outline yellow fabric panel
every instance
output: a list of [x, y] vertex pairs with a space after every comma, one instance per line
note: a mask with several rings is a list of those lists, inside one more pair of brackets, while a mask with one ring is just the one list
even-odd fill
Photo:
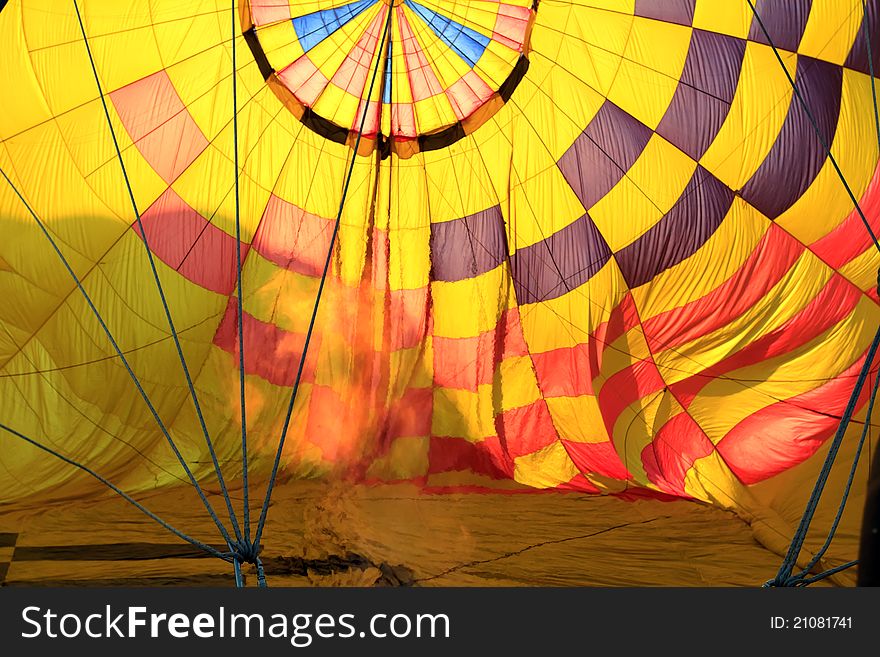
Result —
[[[62, 243], [68, 245], [80, 253], [88, 253], [95, 248], [94, 241], [100, 243], [105, 228], [118, 222], [129, 224], [134, 218], [118, 163], [115, 168], [117, 178], [110, 198], [99, 199], [71, 160], [65, 143], [56, 123], [45, 123], [4, 143], [6, 151], [15, 164], [14, 172], [26, 173], [27, 177], [20, 181], [19, 191], [23, 194], [32, 208], [58, 235]], [[70, 218], [70, 208], [77, 208], [77, 214], [104, 219], [88, 234], [83, 232]], [[62, 197], [40, 183], [47, 178], [53, 180], [54, 188], [64, 189], [66, 194]], [[35, 144], [40, 144], [41, 149], [34, 149]], [[107, 202], [113, 204], [108, 212]]]
[[[272, 191], [282, 199], [306, 211], [321, 217], [335, 219], [338, 213], [341, 192], [347, 172], [347, 164], [350, 164], [347, 149], [337, 144], [330, 145], [309, 130], [301, 130], [291, 145]], [[303, 170], [316, 172], [314, 177], [301, 175]], [[362, 175], [359, 167], [353, 176], [357, 176]], [[229, 164], [230, 174], [235, 170]]]
[[[86, 49], [79, 32], [74, 39], [65, 43], [39, 50], [32, 50], [28, 53], [32, 66], [41, 86], [43, 95], [51, 111], [55, 116], [98, 97], [97, 87], [88, 60]], [[70, 61], [78, 62], [77, 66], [65, 66]]]
[[276, 71], [280, 71], [298, 59], [305, 53], [297, 37], [291, 21], [283, 21], [258, 28], [260, 42], [263, 47], [265, 55]]
[[[133, 405], [127, 395], [117, 395], [115, 406], [101, 408], [87, 403], [79, 398], [77, 388], [82, 379], [74, 375], [69, 380], [56, 371], [50, 374], [4, 379], [0, 386], [0, 410], [6, 422], [43, 437], [47, 444], [78, 460], [104, 464], [105, 472], [126, 472], [133, 461], [139, 463], [136, 476], [142, 481], [148, 478], [151, 486], [177, 483], [155, 458], [145, 459], [142, 454], [151, 452], [156, 444], [156, 431], [145, 416], [139, 428], [136, 424], [136, 409], [125, 408]], [[80, 480], [77, 471], [59, 460], [46, 458], [35, 448], [21, 441], [4, 439], [0, 459], [0, 465], [7, 473], [19, 469], [26, 463], [30, 474], [27, 478], [7, 476], [0, 478], [0, 493], [6, 500], [37, 492], [46, 486], [63, 491], [67, 482]], [[54, 363], [45, 350], [35, 343], [21, 363], [13, 366], [28, 371], [52, 368]], [[38, 397], [53, 408], [53, 414], [44, 414], [29, 401]], [[69, 441], [69, 428], [76, 425], [83, 440]], [[123, 384], [118, 378], [112, 376], [107, 383]], [[151, 394], [158, 392], [154, 386], [149, 386]], [[67, 494], [78, 494], [76, 490], [67, 489]], [[102, 403], [109, 401], [105, 394]], [[100, 365], [99, 370], [108, 368]]]
[[346, 202], [342, 214], [342, 220], [339, 226], [339, 232], [336, 236], [336, 261], [333, 265], [333, 270], [347, 286], [356, 287], [362, 278], [367, 255], [367, 227], [359, 220], [369, 206], [369, 202], [364, 198], [372, 186], [368, 180], [361, 188], [364, 195], [356, 195], [349, 192], [352, 198]]
[[[239, 162], [242, 172], [240, 179], [240, 187], [258, 187], [249, 192], [253, 200], [252, 205], [247, 208], [247, 212], [260, 216], [259, 200], [263, 199], [264, 204], [278, 177], [293, 144], [292, 136], [276, 116], [266, 123], [261, 121], [260, 138], [268, 142], [267, 147], [259, 148], [252, 144], [246, 149], [240, 144]], [[245, 224], [250, 224], [249, 217], [245, 217]], [[264, 115], [259, 118], [264, 120], [269, 118]], [[234, 176], [234, 166], [230, 168]]]
[[394, 202], [394, 222], [389, 231], [389, 287], [394, 290], [422, 288], [428, 284], [431, 262], [428, 248], [431, 234], [429, 220], [425, 212], [427, 206], [426, 190], [420, 187], [424, 184], [424, 179], [420, 177], [421, 167], [401, 166], [395, 173], [394, 185], [401, 185], [410, 191], [409, 202], [404, 202], [402, 198]]
[[[421, 171], [414, 167], [408, 174], [415, 178], [423, 178], [415, 184], [425, 187], [424, 193], [427, 206], [427, 216], [422, 218], [422, 222], [426, 219], [433, 223], [458, 219], [478, 210], [468, 204], [469, 200], [480, 201], [477, 189], [460, 189], [458, 181], [459, 173], [455, 167], [457, 161], [446, 153], [438, 150], [420, 154]], [[479, 171], [479, 167], [471, 165], [471, 171]], [[463, 152], [463, 147], [458, 147], [458, 153]]]
[[560, 438], [575, 442], [594, 443], [607, 442], [609, 438], [596, 398], [590, 395], [584, 395], [576, 397], [550, 397], [545, 400]]
[[49, 120], [53, 115], [43, 94], [42, 89], [33, 71], [29, 54], [26, 49], [26, 35], [19, 29], [22, 6], [14, 1], [4, 9], [10, 20], [0, 21], [0, 42], [6, 45], [4, 55], [0, 60], [0, 77], [5, 80], [16, 79], [16, 95], [18, 102], [0, 102], [0, 143], [17, 133], [41, 122]]
[[[152, 275], [144, 243], [133, 230], [128, 230], [120, 238], [101, 258], [100, 264], [89, 274], [87, 287], [94, 286], [96, 292], [106, 296], [104, 306], [98, 303], [100, 297], [92, 298], [103, 314], [106, 307], [119, 325], [113, 332], [130, 331], [133, 340], [148, 339], [154, 328], [167, 335], [167, 324]], [[216, 326], [226, 306], [226, 297], [201, 287], [182, 276], [154, 255], [153, 259], [164, 291], [170, 305], [174, 306], [174, 320], [182, 326], [200, 326], [198, 333], [205, 342], [211, 343]], [[131, 322], [127, 313], [131, 313], [141, 321]]]
[[374, 186], [373, 180], [376, 172], [374, 167], [355, 166], [351, 184], [343, 210], [336, 243], [337, 255], [334, 272], [338, 274], [347, 285], [354, 287], [360, 282], [363, 273], [367, 246], [367, 227], [361, 219], [370, 207], [369, 197]]
[[508, 47], [493, 40], [488, 45], [474, 69], [486, 82], [495, 88], [500, 88], [517, 62], [520, 53]]
[[[290, 137], [275, 123], [274, 118], [253, 102], [240, 109], [240, 128], [253, 136], [245, 139], [239, 138], [239, 188], [243, 233], [249, 242], [251, 233], [267, 202], [269, 194], [278, 178], [280, 170], [287, 160], [291, 145]], [[231, 123], [219, 134], [197, 160], [210, 151], [212, 156], [199, 164], [215, 167], [215, 187], [201, 192], [211, 194], [214, 205], [204, 216], [218, 215], [231, 218], [232, 225], [221, 219], [220, 224], [228, 226], [227, 232], [234, 233], [235, 199], [234, 191], [235, 175], [233, 129]], [[270, 136], [276, 137], [274, 147], [255, 149], [255, 143]], [[180, 190], [193, 185], [194, 178], [189, 177], [180, 184], [174, 183], [175, 190], [184, 197]]]
[[[162, 61], [151, 26], [117, 32], [112, 32], [105, 35], [93, 34], [87, 25], [89, 41], [95, 61], [104, 63], [98, 69], [102, 87], [106, 94], [148, 76], [162, 68]], [[125, 55], [133, 51], [138, 51], [138, 57], [134, 58]]]
[[695, 4], [693, 27], [700, 29], [743, 39], [747, 39], [754, 16], [748, 2], [735, 0], [698, 0]]
[[[217, 13], [217, 0], [208, 0], [204, 2], [166, 3], [152, 7], [154, 21], [152, 25], [163, 66], [168, 68], [197, 56], [204, 48], [205, 43], [220, 43], [226, 36], [226, 30], [222, 29], [227, 23], [228, 13]], [[221, 3], [221, 7], [228, 11], [227, 3]], [[195, 8], [186, 13], [188, 9], [187, 5]]]
[[435, 281], [431, 283], [431, 293], [435, 307], [439, 309], [454, 309], [470, 308], [475, 311], [468, 313], [448, 312], [439, 312], [434, 314], [434, 335], [451, 338], [474, 337], [496, 326], [501, 311], [513, 306], [512, 292], [503, 294], [509, 282], [507, 269], [503, 264], [483, 274], [472, 278], [454, 282]]
[[[126, 222], [134, 223], [136, 219], [126, 187], [118, 157], [113, 157], [85, 179], [97, 198], [101, 198], [115, 215]], [[126, 171], [132, 184], [136, 204], [141, 214], [162, 194], [167, 185], [136, 148], [130, 147], [123, 151], [122, 157]]]
[[[54, 119], [60, 136], [66, 147], [67, 154], [83, 178], [92, 175], [107, 164], [114, 164], [118, 174], [106, 191], [111, 194], [117, 190], [122, 179], [116, 152], [110, 130], [106, 126], [104, 111], [100, 100], [96, 99], [58, 116]], [[121, 147], [125, 152], [134, 148], [123, 128], [122, 133], [117, 135]], [[103, 126], [102, 130], [86, 129], [86, 126]], [[121, 124], [114, 123], [115, 130]]]
[[477, 392], [439, 387], [435, 387], [433, 393], [434, 412], [432, 416], [432, 435], [465, 438], [473, 442], [495, 435], [493, 407], [493, 385], [480, 385]]
[[[732, 189], [740, 189], [756, 171], [772, 147], [788, 113], [789, 103], [793, 101], [792, 89], [771, 48], [754, 42], [748, 42], [746, 48], [738, 86], [727, 117], [712, 144], [700, 160], [700, 164]], [[780, 54], [793, 79], [796, 72], [796, 56], [780, 50]]]
[[579, 472], [560, 442], [557, 441], [533, 453], [517, 457], [514, 461], [514, 479], [523, 484], [539, 488], [545, 488], [554, 487], [566, 483], [576, 476]]
[[80, 9], [85, 27], [88, 34], [100, 38], [132, 30], [138, 31], [152, 26], [150, 0], [133, 0], [127, 4], [125, 12], [118, 12], [118, 4], [111, 0], [88, 0], [87, 12]]
[[163, 24], [176, 21], [194, 21], [198, 18], [205, 15], [211, 16], [215, 23], [229, 20], [230, 5], [223, 0], [180, 0], [175, 2], [158, 4], [153, 2], [149, 10], [153, 24]]
[[[633, 23], [632, 9], [627, 12], [609, 12], [584, 3], [546, 3], [538, 13], [531, 40], [536, 60], [545, 57], [603, 97], [607, 94], [620, 66]], [[557, 25], [566, 25], [563, 31]]]
[[[610, 10], [599, 3], [550, 3], [538, 12], [531, 44], [535, 50], [553, 58], [567, 46], [576, 47], [588, 53], [589, 66], [583, 66], [583, 60], [579, 61], [579, 66], [571, 69], [572, 73], [590, 76], [591, 81], [605, 83], [593, 85], [600, 93], [606, 94], [625, 48], [634, 24], [633, 2], [621, 4], [630, 6]], [[610, 70], [601, 70], [608, 66]]]
[[608, 93], [608, 99], [652, 129], [656, 128], [666, 111], [677, 87], [689, 48], [691, 29], [684, 26], [636, 17], [615, 79]]
[[211, 218], [212, 222], [229, 234], [234, 234], [234, 218], [225, 213], [222, 217], [215, 217], [218, 209], [233, 191], [235, 171], [233, 164], [215, 146], [209, 145], [180, 176], [171, 187], [190, 207], [204, 217]]
[[[259, 89], [253, 97], [249, 97], [241, 93], [238, 97], [238, 112], [239, 134], [238, 144], [239, 154], [239, 165], [247, 172], [252, 171], [254, 167], [248, 168], [248, 164], [253, 158], [253, 152], [262, 146], [262, 142], [266, 137], [265, 132], [273, 125], [275, 117], [278, 113], [277, 106], [272, 112], [268, 111], [257, 101], [261, 98], [269, 98], [272, 94], [268, 88], [264, 87]], [[226, 113], [230, 115], [227, 123], [220, 132], [212, 141], [212, 145], [223, 151], [232, 164], [234, 153], [234, 136], [231, 113], [232, 109], [232, 98], [230, 94]], [[279, 146], [282, 150], [289, 139], [276, 132], [281, 141]], [[266, 180], [267, 186], [271, 186], [274, 178]], [[284, 160], [276, 152], [274, 160]], [[258, 149], [262, 153], [263, 147]], [[265, 148], [268, 152], [271, 147]]]
[[[847, 182], [857, 199], [862, 197], [873, 176], [878, 159], [877, 140], [865, 135], [867, 128], [861, 118], [873, 112], [869, 78], [852, 70], [844, 69], [840, 115], [831, 151]], [[824, 165], [812, 184], [792, 206], [774, 221], [804, 244], [810, 244], [828, 233], [853, 212], [853, 203], [830, 159], [826, 158]], [[860, 142], [865, 142], [871, 146], [855, 148]], [[822, 206], [822, 212], [815, 212], [816, 206]]]
[[[660, 136], [655, 134], [651, 138], [642, 153], [627, 173], [627, 177], [663, 212], [669, 212], [679, 199], [697, 167], [697, 163]], [[669, 176], [665, 184], [660, 183], [656, 172], [661, 170]]]
[[[478, 186], [493, 203], [498, 202], [505, 216], [509, 216], [510, 207], [509, 202], [511, 179], [511, 168], [492, 166], [491, 163], [501, 161], [511, 163], [513, 147], [507, 126], [499, 126], [496, 115], [483, 129], [459, 142], [460, 148], [456, 152], [468, 161], [468, 165], [464, 169], [469, 177], [474, 176], [474, 180], [479, 180]], [[509, 233], [509, 226], [507, 220], [504, 225], [508, 230], [508, 249], [513, 253], [513, 248]], [[426, 157], [426, 162], [434, 161]], [[503, 108], [499, 115], [503, 113]]]
[[[105, 414], [117, 416], [122, 425], [141, 429], [147, 434], [162, 439], [147, 407], [141, 399], [118, 359], [109, 357], [114, 352], [94, 317], [87, 309], [83, 297], [71, 295], [66, 303], [60, 306], [40, 329], [38, 338], [27, 342], [27, 357], [41, 364], [40, 369], [56, 369], [52, 376], [64, 377], [75, 392], [74, 401], [92, 405]], [[163, 332], [144, 323], [137, 328], [125, 325], [120, 314], [110, 326], [129, 363], [140, 379], [161, 417], [170, 419], [183, 399], [184, 381], [172, 342], [166, 339]], [[119, 302], [102, 276], [87, 279], [86, 288], [95, 298], [95, 303], [108, 315]], [[55, 392], [53, 388], [40, 381], [40, 376], [30, 375], [7, 384], [32, 386], [25, 396], [34, 401]], [[14, 418], [27, 408], [28, 404], [14, 403], [7, 397], [3, 403], [12, 405], [6, 408], [6, 417]], [[7, 368], [13, 372], [31, 372], [38, 369], [13, 360]], [[196, 366], [198, 352], [187, 345], [188, 355]], [[96, 380], [101, 381], [101, 386], [88, 385]], [[108, 389], [116, 391], [116, 395], [106, 395]], [[88, 362], [88, 367], [75, 367]], [[81, 426], [79, 422], [73, 422], [72, 426]], [[20, 353], [15, 359], [24, 358]]]
[[[518, 162], [514, 161], [512, 174], [514, 179], [510, 192], [510, 212], [515, 218], [509, 225], [510, 230], [509, 241], [513, 246], [512, 251], [542, 241], [575, 221], [584, 215], [584, 209], [558, 168], [550, 162], [545, 163], [546, 168], [527, 178], [518, 168]], [[532, 132], [523, 128], [515, 133], [524, 137], [522, 141], [514, 139], [517, 144], [538, 139], [533, 133], [530, 140], [524, 138]], [[532, 152], [537, 163], [527, 163], [536, 166], [548, 156], [544, 151]]]
[[442, 155], [435, 155], [431, 152], [426, 153], [420, 169], [415, 168], [406, 175], [425, 180], [414, 184], [427, 186], [424, 191], [427, 208], [427, 213], [423, 213], [419, 221], [429, 220], [433, 223], [457, 219], [482, 211], [496, 204], [496, 198], [488, 172], [489, 164], [482, 153], [472, 147], [470, 141], [457, 146], [454, 157], [450, 157], [448, 152]]
[[[564, 152], [562, 144], [554, 144], [553, 140], [547, 141], [543, 138], [552, 116], [563, 113], [553, 105], [553, 99], [547, 96], [547, 90], [543, 89], [537, 84], [522, 84], [523, 93], [507, 104], [517, 111], [517, 118], [512, 122], [509, 138], [514, 144], [512, 155], [512, 178], [526, 185], [533, 179], [545, 175], [552, 175], [558, 157]], [[561, 122], [566, 122], [566, 117], [562, 115], [557, 118]], [[563, 178], [560, 178], [562, 185], [567, 186]], [[518, 182], [512, 182], [511, 187], [516, 187]], [[573, 138], [578, 133], [572, 133]]]
[[[400, 203], [401, 199], [400, 193], [395, 194], [391, 192], [395, 187], [400, 177], [397, 171], [391, 167], [379, 167], [375, 177], [376, 185], [385, 187], [390, 192], [380, 197], [371, 199], [374, 216], [374, 230], [390, 233], [392, 224], [395, 230], [399, 230], [400, 226], [395, 216], [394, 205]], [[420, 195], [417, 192], [414, 196]]]
[[452, 124], [456, 122], [457, 118], [446, 96], [442, 94], [438, 94], [425, 99], [416, 101], [413, 105], [417, 126], [425, 126]]
[[[690, 180], [696, 168], [696, 162], [658, 135], [653, 134], [642, 153], [627, 173], [627, 178], [664, 213], [669, 211], [681, 197], [686, 185]], [[660, 182], [656, 172], [662, 169], [667, 176], [665, 184]]]
[[[0, 214], [15, 233], [15, 239], [0, 239], [0, 257], [6, 265], [0, 277], [0, 293], [6, 299], [27, 298], [28, 304], [0, 304], [0, 316], [4, 330], [0, 333], [0, 364], [15, 354], [15, 340], [25, 340], [44, 323], [74, 286], [72, 279], [58, 259], [46, 260], [32, 257], [48, 248], [48, 242], [39, 228], [16, 197], [5, 191], [0, 196]], [[48, 227], [69, 257], [70, 265], [78, 275], [83, 275], [127, 226], [103, 222], [93, 240], [82, 240], [82, 234], [68, 221], [49, 221]], [[18, 184], [22, 184], [15, 172], [8, 169], [9, 161], [4, 147], [0, 152], [0, 167]]]
[[[36, 0], [28, 2], [21, 0], [17, 2], [13, 0], [4, 11], [17, 11], [14, 20], [24, 32], [28, 50], [43, 50], [59, 44], [78, 41], [82, 40], [80, 28], [75, 16], [72, 5], [60, 11], [56, 0]], [[48, 16], [52, 17], [51, 22], [46, 20]], [[83, 57], [85, 49], [83, 45]]]
[[496, 412], [502, 412], [525, 406], [540, 399], [541, 395], [536, 379], [535, 374], [530, 356], [517, 356], [507, 358], [501, 361], [495, 374], [495, 384], [497, 400]]
[[809, 17], [801, 40], [798, 47], [798, 53], [842, 65], [846, 60], [856, 37], [862, 28], [864, 13], [859, 6], [837, 0], [815, 0], [811, 4]]
[[[356, 328], [352, 322], [340, 324], [332, 302], [326, 299], [321, 311], [322, 317], [328, 318], [340, 328], [335, 331], [327, 331], [321, 335], [318, 359], [318, 365], [315, 377], [315, 384], [332, 388], [341, 380], [345, 380], [351, 366], [353, 347], [356, 347], [369, 357], [370, 344], [352, 344], [352, 338], [356, 333]], [[369, 390], [357, 390], [356, 394], [361, 395], [360, 404], [364, 406]]]
[[629, 14], [633, 14], [636, 0], [583, 0], [575, 6], [582, 6], [586, 8], [598, 9], [612, 13]]

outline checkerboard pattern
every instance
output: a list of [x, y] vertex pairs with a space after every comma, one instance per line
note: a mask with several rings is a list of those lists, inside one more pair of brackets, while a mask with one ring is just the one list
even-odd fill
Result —
[[[232, 585], [232, 577], [222, 563], [215, 566], [212, 558], [200, 551], [184, 544], [146, 543], [128, 543], [44, 545], [27, 545], [19, 533], [0, 532], [0, 586], [146, 586], [168, 584], [199, 586]], [[194, 568], [192, 559], [205, 560], [209, 568]]]
[[[368, 481], [410, 481], [436, 488], [494, 486], [509, 479], [532, 487], [614, 492], [633, 486], [735, 506], [749, 501], [748, 486], [771, 479], [813, 455], [833, 431], [880, 315], [876, 286], [878, 258], [826, 151], [829, 147], [875, 233], [880, 233], [880, 172], [875, 141], [867, 36], [880, 33], [880, 3], [758, 0], [759, 26], [747, 3], [678, 0], [539, 3], [528, 36], [529, 70], [492, 118], [445, 148], [401, 158], [356, 157], [284, 458], [289, 475], [311, 477], [339, 470]], [[243, 319], [239, 327], [228, 67], [227, 37], [173, 15], [152, 35], [155, 57], [131, 63], [130, 42], [107, 24], [99, 64], [143, 215], [143, 230], [134, 230], [108, 144], [88, 147], [103, 116], [51, 66], [21, 66], [22, 88], [45, 89], [38, 110], [17, 114], [1, 155], [14, 163], [23, 190], [43, 215], [63, 228], [69, 207], [83, 208], [93, 220], [62, 233], [81, 257], [86, 285], [133, 351], [131, 361], [179, 439], [199, 450], [200, 430], [152, 296], [143, 293], [151, 274], [143, 256], [143, 239], [155, 254], [178, 325], [187, 328], [186, 345], [222, 460], [234, 458], [238, 445], [238, 333], [243, 330], [254, 469], [265, 468], [286, 410], [352, 156], [351, 146], [310, 130], [266, 85], [257, 61], [244, 64], [240, 102]], [[414, 112], [417, 134], [459, 119], [452, 89], [492, 51], [462, 25], [506, 48], [497, 24], [504, 2], [297, 2], [295, 14], [283, 3], [249, 2], [264, 51], [288, 63], [316, 57], [287, 87], [318, 107], [325, 97], [347, 131], [361, 98], [335, 75], [344, 68], [358, 84], [375, 56], [376, 21], [391, 10], [395, 16], [393, 75], [423, 73], [422, 86], [451, 107], [452, 116]], [[71, 444], [72, 457], [99, 458], [108, 471], [127, 468], [133, 455], [122, 440], [145, 448], [128, 480], [133, 486], [172, 481], [134, 392], [109, 397], [94, 381], [121, 381], [120, 366], [96, 345], [83, 308], [35, 293], [31, 316], [0, 319], [31, 345], [9, 356], [8, 372], [51, 372], [51, 383], [23, 391], [2, 380], [0, 415], [24, 430], [43, 430], [33, 408], [55, 408], [52, 426], [97, 439]], [[3, 451], [4, 465], [39, 488], [57, 486], [70, 476], [63, 467]], [[22, 62], [47, 56], [66, 63], [61, 37], [48, 30], [33, 52], [17, 42]], [[33, 143], [53, 154], [66, 186], [47, 195]], [[31, 291], [40, 287], [0, 247], [4, 276]], [[79, 407], [113, 418], [119, 436], [98, 435]], [[20, 203], [3, 188], [0, 209], [27, 225]], [[425, 58], [408, 57], [406, 23]], [[317, 51], [341, 52], [339, 66], [317, 58]], [[39, 262], [42, 275], [62, 275], [53, 262]], [[195, 475], [209, 476], [210, 462], [203, 452]], [[28, 123], [41, 112], [65, 119]], [[446, 59], [457, 76], [441, 81]], [[880, 70], [880, 47], [874, 47], [873, 70]], [[413, 133], [398, 113], [400, 135]], [[86, 376], [68, 366], [87, 362]]]

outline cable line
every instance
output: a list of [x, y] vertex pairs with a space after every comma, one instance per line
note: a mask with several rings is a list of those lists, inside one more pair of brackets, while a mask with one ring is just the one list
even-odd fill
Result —
[[138, 502], [107, 479], [86, 466], [70, 458], [65, 456], [20, 432], [0, 422], [0, 429], [5, 431], [67, 463], [85, 472], [112, 490], [163, 527], [185, 541], [213, 556], [229, 562], [232, 555], [220, 552], [213, 547], [191, 537], [177, 529]]
[[[75, 11], [104, 112], [139, 230], [147, 255], [149, 263], [187, 384], [210, 455], [236, 536], [240, 538], [240, 531], [213, 444], [203, 414], [189, 369], [187, 365], [180, 341], [161, 282], [147, 235], [135, 197], [112, 122], [77, 1], [73, 0]], [[224, 538], [229, 541], [228, 533], [184, 460], [169, 434], [165, 432], [166, 437], [189, 478], [195, 487], [202, 501]]]
[[314, 305], [312, 311], [296, 376], [273, 465], [256, 532], [255, 543], [259, 545], [266, 519], [285, 441], [288, 431], [310, 342], [315, 324], [320, 301], [330, 266], [343, 211], [357, 158], [357, 154], [370, 105], [370, 100], [378, 72], [383, 60], [382, 52], [385, 48], [386, 39], [389, 35], [393, 12], [392, 8], [388, 6], [388, 15], [377, 52], [377, 56], [368, 91], [364, 100], [364, 109], [352, 152], [352, 158], [344, 185], [341, 199], [335, 222]]
[[232, 77], [233, 99], [233, 140], [234, 144], [235, 198], [236, 267], [237, 271], [239, 375], [241, 426], [241, 439], [243, 494], [243, 509], [244, 541], [250, 543], [250, 519], [248, 469], [247, 435], [246, 394], [244, 340], [242, 277], [241, 234], [240, 209], [238, 128], [236, 45], [236, 0], [232, 0], [231, 18], [232, 34]]

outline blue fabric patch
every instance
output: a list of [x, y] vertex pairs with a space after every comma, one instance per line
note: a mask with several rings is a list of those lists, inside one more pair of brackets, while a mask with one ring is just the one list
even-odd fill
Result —
[[412, 0], [406, 0], [406, 4], [425, 21], [437, 36], [452, 49], [466, 62], [473, 68], [489, 44], [489, 38], [426, 7]]
[[293, 26], [304, 51], [308, 51], [342, 26], [371, 6], [375, 4], [377, 0], [361, 0], [335, 8], [317, 11], [297, 18], [292, 19]]

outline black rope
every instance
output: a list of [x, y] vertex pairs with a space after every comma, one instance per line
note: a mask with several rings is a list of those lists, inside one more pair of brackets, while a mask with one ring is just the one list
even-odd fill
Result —
[[[103, 108], [134, 212], [163, 308], [184, 373], [186, 380], [209, 451], [236, 535], [241, 535], [238, 525], [214, 448], [185, 358], [164, 291], [160, 280], [155, 262], [127, 172], [102, 88], [77, 1], [72, 0]], [[230, 540], [226, 530], [183, 458], [168, 432], [164, 431], [167, 440], [190, 480], [196, 489], [202, 501], [226, 541]]]
[[[880, 342], [880, 328], [872, 342], [826, 458], [797, 529], [778, 572], [775, 578], [764, 586], [790, 586], [803, 585], [823, 578], [856, 564], [857, 560], [810, 578], [805, 576], [818, 563], [829, 547], [841, 518], [854, 477], [865, 438], [877, 390], [877, 383], [873, 386], [868, 410], [868, 414], [847, 484], [831, 529], [821, 549], [813, 556], [805, 569], [797, 575], [792, 574], [823, 491], [846, 430], [850, 422]], [[794, 93], [851, 200], [876, 248], [880, 251], [880, 244], [858, 201], [823, 136], [815, 119], [783, 60], [752, 0], [747, 0], [751, 10], [792, 88]], [[869, 67], [879, 146], [880, 142], [880, 115], [878, 115], [871, 50], [867, 3], [863, 0], [864, 15]]]
[[164, 528], [195, 547], [204, 551], [210, 555], [226, 561], [231, 559], [231, 554], [221, 553], [214, 548], [183, 533], [138, 502], [111, 482], [93, 470], [70, 458], [65, 456], [18, 431], [0, 422], [0, 428], [39, 449], [48, 453], [64, 462], [73, 466], [85, 472], [112, 490]]
[[236, 47], [236, 13], [237, 1], [233, 0], [231, 13], [232, 35], [232, 53], [233, 125], [235, 181], [235, 215], [238, 315], [239, 378], [240, 386], [241, 440], [243, 491], [243, 510], [244, 540], [250, 543], [250, 523], [247, 434], [246, 395], [244, 341], [241, 240], [240, 203], [239, 176], [237, 86]]
[[852, 562], [847, 566], [841, 566], [812, 577], [809, 576], [814, 567], [818, 564], [829, 548], [832, 542], [843, 515], [844, 510], [855, 479], [862, 451], [867, 438], [878, 390], [880, 386], [880, 377], [875, 377], [872, 385], [864, 422], [859, 440], [837, 512], [822, 546], [798, 574], [792, 575], [782, 584], [788, 586], [796, 586], [808, 584], [828, 576], [846, 568], [858, 564], [857, 560]]
[[[34, 219], [67, 270], [108, 339], [159, 427], [164, 437], [171, 447], [185, 471], [191, 483], [195, 486], [207, 508], [212, 511], [211, 507], [171, 437], [168, 430], [128, 361], [78, 277], [44, 224], [39, 218], [4, 171], [0, 168], [0, 173], [24, 205], [27, 210]], [[215, 514], [211, 514], [224, 539], [228, 541], [228, 535]]]
[[[880, 487], [877, 483], [877, 473], [873, 470], [875, 462], [880, 462], [880, 449], [870, 458], [871, 446], [869, 441], [869, 455], [867, 499], [863, 511], [863, 515], [859, 555], [859, 564], [858, 585], [877, 585], [877, 557], [876, 542], [877, 515], [876, 510], [880, 494]], [[871, 38], [871, 24], [870, 7], [867, 0], [863, 0], [862, 4], [864, 13], [863, 22], [866, 44], [867, 61], [870, 78], [876, 133], [878, 144], [878, 152], [880, 152], [880, 112], [878, 106], [875, 72], [873, 62], [873, 48]]]
[[[793, 586], [802, 578], [791, 576], [807, 536], [811, 522], [819, 503], [824, 488], [851, 419], [857, 405], [858, 400], [880, 344], [880, 329], [878, 329], [867, 352], [857, 380], [816, 482], [792, 541], [775, 578], [764, 585], [767, 586]], [[844, 496], [843, 504], [847, 500]]]
[[805, 586], [833, 575], [858, 565], [859, 561], [857, 560], [852, 560], [836, 567], [831, 568], [811, 577], [805, 578], [799, 581], [798, 586]]
[[793, 90], [796, 97], [812, 126], [820, 143], [825, 151], [861, 219], [876, 248], [880, 252], [880, 243], [869, 222], [842, 171], [824, 138], [815, 119], [790, 73], [784, 63], [779, 52], [755, 7], [752, 0], [747, 0], [752, 12]]
[[288, 405], [279, 443], [275, 456], [272, 470], [256, 531], [255, 542], [258, 546], [262, 535], [275, 482], [299, 387], [310, 342], [315, 324], [320, 301], [330, 266], [343, 211], [357, 158], [357, 153], [364, 127], [377, 74], [382, 65], [383, 58], [381, 53], [384, 49], [385, 40], [388, 36], [393, 14], [392, 6], [388, 6], [388, 18], [387, 18], [377, 53], [377, 61], [364, 102], [364, 109], [352, 153], [352, 158], [344, 185], [342, 195], [331, 238], [308, 328], [293, 388]]
[[824, 544], [805, 567], [799, 576], [806, 577], [811, 570], [821, 559], [828, 550], [835, 535], [843, 514], [857, 471], [862, 451], [866, 441], [880, 382], [880, 377], [875, 377], [871, 390], [865, 420], [847, 480], [837, 512], [830, 528]]
[[[244, 588], [244, 581], [241, 570], [241, 561], [238, 556], [234, 556], [233, 560], [234, 576], [235, 584], [237, 588]], [[231, 545], [229, 549], [232, 549]]]

